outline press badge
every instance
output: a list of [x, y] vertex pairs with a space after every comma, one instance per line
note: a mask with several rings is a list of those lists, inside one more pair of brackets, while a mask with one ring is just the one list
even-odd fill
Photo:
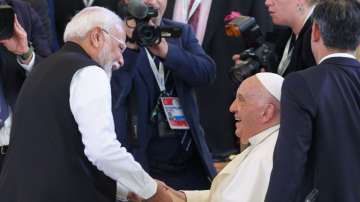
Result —
[[190, 129], [189, 125], [186, 119], [180, 104], [179, 99], [178, 97], [161, 97], [161, 102], [170, 128], [175, 130], [178, 129]]

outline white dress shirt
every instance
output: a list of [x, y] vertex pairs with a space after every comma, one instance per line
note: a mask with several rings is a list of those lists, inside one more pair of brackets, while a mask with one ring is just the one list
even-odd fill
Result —
[[319, 64], [323, 62], [324, 60], [335, 57], [343, 57], [348, 58], [355, 59], [357, 58], [353, 55], [348, 53], [334, 53], [330, 54], [324, 57], [320, 60]]
[[70, 86], [70, 107], [74, 117], [78, 125], [79, 130], [82, 136], [82, 141], [85, 146], [84, 152], [91, 163], [108, 176], [117, 182], [117, 198], [121, 200], [126, 200], [128, 192], [133, 192], [143, 198], [148, 199], [156, 192], [157, 184], [143, 169], [134, 159], [119, 142], [116, 137], [112, 112], [111, 93], [110, 80], [104, 70], [96, 66], [88, 66], [77, 71], [73, 77]]
[[[8, 118], [4, 121], [4, 125], [0, 130], [0, 146], [4, 146], [9, 145], [10, 133], [10, 131], [12, 123], [12, 115], [11, 110], [10, 110]], [[25, 69], [27, 73], [31, 71], [33, 66], [34, 66], [35, 58], [36, 56], [34, 51], [33, 54], [31, 61], [30, 60], [29, 64], [22, 64], [18, 57], [17, 60], [18, 64]], [[9, 107], [10, 109], [10, 106]]]
[[268, 186], [273, 165], [273, 153], [279, 130], [279, 124], [265, 130], [249, 139], [250, 145], [248, 148], [236, 156], [215, 178], [211, 186], [210, 190], [196, 191], [185, 191], [187, 202], [262, 202], [264, 201]]
[[[212, 1], [213, 0], [201, 0], [200, 8], [199, 21], [197, 26], [197, 30], [196, 37], [199, 41], [200, 44], [202, 44], [206, 30], [208, 18], [209, 17]], [[173, 19], [174, 20], [179, 22], [188, 23], [188, 11], [190, 0], [176, 0], [174, 8]]]

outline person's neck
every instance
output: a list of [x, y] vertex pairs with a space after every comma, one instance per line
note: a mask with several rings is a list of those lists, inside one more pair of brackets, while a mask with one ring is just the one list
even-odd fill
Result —
[[293, 32], [296, 36], [297, 38], [300, 33], [302, 29], [306, 22], [307, 18], [308, 15], [311, 9], [307, 7], [306, 7], [303, 14], [300, 13], [299, 16], [297, 16], [295, 20], [293, 21], [295, 21], [291, 27], [291, 28]]

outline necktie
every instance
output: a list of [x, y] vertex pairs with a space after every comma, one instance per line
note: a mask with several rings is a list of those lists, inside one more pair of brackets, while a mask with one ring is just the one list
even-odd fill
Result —
[[[201, 5], [199, 4], [196, 9], [194, 13], [192, 14], [188, 20], [188, 22], [192, 27], [195, 33], [197, 33], [197, 28], [199, 20], [200, 13], [200, 9]], [[188, 14], [190, 14], [191, 10], [192, 6], [193, 7], [195, 0], [190, 0], [190, 3], [188, 9]]]
[[0, 127], [1, 129], [4, 125], [5, 120], [8, 118], [9, 114], [9, 107], [6, 101], [3, 89], [3, 81], [0, 77]]

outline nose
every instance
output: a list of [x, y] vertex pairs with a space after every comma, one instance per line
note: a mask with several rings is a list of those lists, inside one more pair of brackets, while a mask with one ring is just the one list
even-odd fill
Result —
[[117, 62], [118, 64], [118, 65], [117, 69], [124, 65], [124, 59], [122, 54], [120, 54], [120, 56]]
[[269, 7], [271, 4], [271, 0], [266, 0], [265, 3], [266, 7]]
[[116, 70], [120, 68], [120, 67], [124, 65], [124, 63], [123, 54], [122, 56], [121, 52], [115, 61], [112, 67], [112, 70]]
[[231, 113], [235, 113], [236, 112], [236, 108], [235, 99], [230, 106], [229, 109], [229, 110]]

